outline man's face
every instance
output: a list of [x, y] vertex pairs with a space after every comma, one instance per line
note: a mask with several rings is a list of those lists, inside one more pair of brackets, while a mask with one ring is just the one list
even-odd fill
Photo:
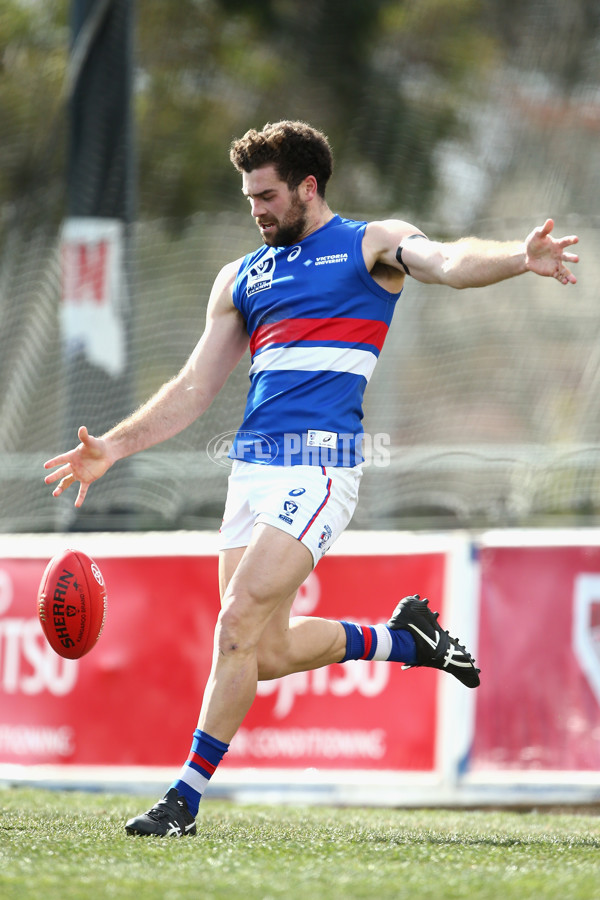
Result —
[[251, 211], [261, 233], [264, 243], [270, 246], [288, 246], [300, 241], [305, 234], [307, 223], [307, 204], [299, 199], [298, 190], [290, 191], [286, 183], [280, 180], [273, 165], [269, 165], [242, 174], [243, 185], [241, 190], [251, 203]]

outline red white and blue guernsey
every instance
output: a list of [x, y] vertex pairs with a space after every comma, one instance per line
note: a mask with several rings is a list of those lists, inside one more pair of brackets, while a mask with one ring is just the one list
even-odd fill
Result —
[[389, 293], [375, 282], [367, 270], [362, 253], [362, 240], [367, 223], [335, 217], [295, 246], [263, 247], [243, 259], [233, 289], [233, 301], [244, 317], [250, 337], [251, 362], [249, 392], [243, 422], [231, 447], [230, 457], [259, 464], [286, 465], [355, 466], [362, 462], [362, 408], [364, 391], [379, 357], [400, 294]]

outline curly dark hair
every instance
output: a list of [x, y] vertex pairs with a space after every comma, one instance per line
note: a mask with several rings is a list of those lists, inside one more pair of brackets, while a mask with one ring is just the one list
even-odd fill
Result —
[[230, 150], [230, 160], [239, 172], [249, 172], [266, 165], [273, 164], [281, 180], [287, 183], [290, 190], [294, 190], [309, 175], [313, 175], [317, 182], [317, 189], [320, 196], [324, 198], [326, 185], [333, 171], [333, 156], [327, 137], [320, 131], [301, 121], [282, 120], [273, 124], [267, 123], [261, 131], [251, 129], [241, 138], [232, 142]]

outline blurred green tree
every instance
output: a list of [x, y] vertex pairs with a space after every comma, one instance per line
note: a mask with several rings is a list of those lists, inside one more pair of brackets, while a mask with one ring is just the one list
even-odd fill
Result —
[[[331, 137], [336, 157], [336, 177], [332, 183], [331, 201], [348, 211], [364, 209], [426, 216], [436, 189], [436, 149], [439, 142], [465, 130], [464, 100], [482, 96], [502, 64], [547, 72], [565, 92], [593, 74], [600, 23], [598, 0], [455, 0], [221, 0], [145, 0], [137, 5], [135, 100], [138, 136], [140, 215], [181, 219], [200, 209], [212, 211], [241, 205], [238, 180], [228, 161], [227, 145], [246, 130], [280, 118], [306, 118]], [[69, 0], [4, 0], [0, 17], [0, 222], [6, 223], [16, 202], [41, 200], [58, 215], [64, 182], [65, 81], [69, 39]]]
[[4, 230], [12, 225], [18, 212], [23, 213], [23, 206], [35, 211], [37, 222], [44, 213], [52, 218], [57, 206], [61, 204], [64, 187], [64, 131], [63, 127], [64, 97], [63, 91], [68, 52], [68, 34], [66, 26], [69, 0], [51, 0], [43, 4], [29, 4], [13, 0], [3, 0], [0, 19], [0, 229]]
[[400, 204], [416, 212], [425, 212], [435, 188], [435, 150], [437, 142], [459, 128], [458, 89], [464, 81], [481, 83], [479, 76], [497, 57], [496, 41], [486, 33], [479, 0], [431, 0], [417, 4], [395, 0], [306, 0], [302, 3], [282, 0], [184, 0], [174, 7], [159, 0], [148, 0], [140, 17], [138, 54], [143, 75], [139, 97], [142, 204], [146, 210], [181, 217], [198, 208], [218, 208], [235, 202], [240, 188], [227, 160], [227, 144], [246, 130], [280, 118], [303, 118], [324, 129], [333, 141], [338, 166], [332, 192], [334, 202], [343, 199], [346, 209], [365, 207], [393, 210]]

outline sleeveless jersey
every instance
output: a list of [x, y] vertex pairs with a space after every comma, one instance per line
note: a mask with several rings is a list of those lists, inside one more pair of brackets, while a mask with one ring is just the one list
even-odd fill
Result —
[[374, 282], [365, 265], [362, 253], [362, 240], [367, 223], [335, 217], [295, 246], [261, 248], [243, 259], [233, 289], [233, 301], [246, 321], [251, 350], [250, 387], [243, 421], [228, 455], [233, 458], [261, 464], [354, 466], [362, 462], [362, 413], [363, 394], [382, 348], [399, 294], [391, 294]]

